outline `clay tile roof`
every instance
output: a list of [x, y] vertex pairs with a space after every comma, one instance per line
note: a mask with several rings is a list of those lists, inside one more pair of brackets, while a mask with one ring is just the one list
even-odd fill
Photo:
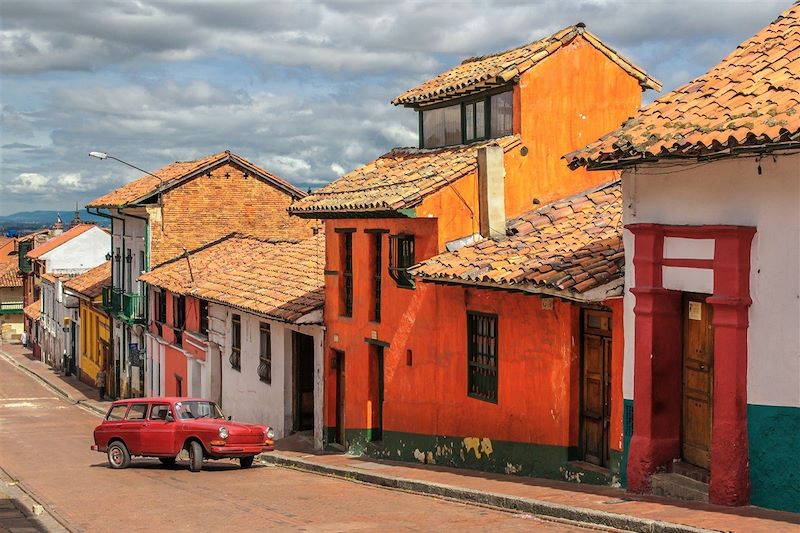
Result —
[[41, 305], [41, 300], [37, 300], [27, 306], [23, 310], [23, 314], [28, 316], [34, 320], [38, 320], [41, 315], [40, 309]]
[[519, 137], [513, 135], [478, 143], [433, 149], [396, 148], [373, 161], [343, 176], [291, 205], [290, 212], [299, 215], [322, 216], [339, 212], [382, 213], [412, 208], [421, 203], [424, 197], [476, 171], [478, 148], [498, 143], [507, 152], [520, 143]]
[[90, 298], [94, 298], [100, 295], [103, 287], [111, 284], [111, 261], [107, 261], [71, 279], [64, 284], [66, 288], [73, 291], [84, 295]]
[[71, 228], [67, 231], [47, 241], [41, 245], [33, 249], [27, 253], [27, 257], [34, 259], [36, 259], [76, 237], [93, 228], [98, 227], [93, 224], [81, 224]]
[[0, 288], [9, 288], [20, 287], [23, 285], [23, 281], [19, 274], [18, 265], [15, 263], [0, 263]]
[[324, 301], [324, 266], [325, 248], [324, 233], [302, 240], [288, 240], [260, 239], [239, 234], [232, 234], [189, 253], [188, 257], [179, 256], [141, 276], [140, 280], [176, 293], [188, 295], [229, 306], [285, 322], [294, 322], [310, 312], [322, 308]]
[[489, 239], [438, 255], [413, 268], [411, 274], [427, 280], [496, 286], [533, 292], [550, 293], [569, 298], [615, 281], [621, 282], [624, 270], [624, 253], [622, 239], [622, 210], [620, 181], [616, 181], [545, 206], [508, 221], [507, 228], [508, 236], [500, 239]]
[[790, 147], [800, 145], [800, 4], [795, 4], [753, 37], [745, 41], [712, 70], [660, 98], [641, 110], [619, 128], [584, 148], [565, 156], [572, 168], [582, 165], [593, 167], [618, 167], [660, 157], [696, 157], [716, 153], [726, 154], [768, 144]]
[[391, 102], [396, 105], [413, 106], [432, 103], [441, 100], [458, 97], [494, 86], [501, 86], [530, 69], [568, 44], [579, 35], [592, 45], [631, 76], [637, 79], [642, 87], [661, 90], [661, 83], [650, 76], [643, 70], [607, 46], [598, 38], [586, 30], [583, 23], [567, 27], [546, 38], [509, 50], [489, 55], [467, 59], [457, 66], [401, 94]]
[[168, 188], [183, 179], [194, 175], [228, 160], [231, 160], [255, 172], [296, 197], [303, 197], [305, 193], [281, 178], [276, 176], [257, 166], [240, 156], [225, 151], [199, 159], [190, 161], [178, 161], [170, 164], [154, 172], [162, 180], [150, 175], [145, 175], [115, 190], [88, 203], [86, 207], [95, 208], [102, 208], [117, 207], [135, 203], [148, 197], [157, 192], [163, 180], [163, 188]]

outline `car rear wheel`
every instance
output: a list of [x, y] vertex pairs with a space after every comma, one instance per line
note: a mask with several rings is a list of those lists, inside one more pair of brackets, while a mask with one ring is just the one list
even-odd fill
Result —
[[176, 461], [175, 457], [165, 457], [167, 458], [161, 457], [163, 458], [159, 458], [159, 460], [163, 465], [168, 466], [174, 466], [176, 462]]
[[247, 457], [242, 457], [238, 460], [240, 461], [241, 468], [246, 469], [251, 467], [253, 463], [254, 459], [254, 456], [245, 456]]
[[191, 472], [198, 472], [202, 469], [203, 453], [203, 448], [198, 442], [194, 441], [189, 444], [189, 468]]
[[123, 469], [129, 466], [131, 459], [129, 451], [123, 442], [119, 441], [115, 441], [109, 445], [107, 452], [109, 466], [113, 469]]

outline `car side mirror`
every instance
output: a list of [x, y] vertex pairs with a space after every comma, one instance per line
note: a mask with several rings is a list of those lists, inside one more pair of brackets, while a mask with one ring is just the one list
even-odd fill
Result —
[[165, 418], [165, 422], [174, 422], [174, 418], [172, 414], [168, 412]]

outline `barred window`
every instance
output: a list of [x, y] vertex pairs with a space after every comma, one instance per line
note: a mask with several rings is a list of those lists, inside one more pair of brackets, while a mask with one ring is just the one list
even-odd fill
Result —
[[341, 298], [342, 302], [342, 316], [348, 317], [352, 317], [353, 305], [353, 265], [352, 232], [346, 232], [341, 234], [342, 242], [342, 258], [343, 262], [342, 267], [342, 293]]
[[374, 261], [373, 284], [373, 319], [376, 323], [381, 321], [381, 289], [382, 267], [382, 244], [383, 234], [379, 232], [374, 234]]
[[241, 349], [241, 316], [238, 314], [232, 314], [232, 338], [231, 342], [232, 346], [231, 350], [231, 354], [229, 358], [230, 363], [233, 369], [240, 371]]
[[260, 380], [268, 384], [271, 384], [271, 358], [271, 333], [270, 324], [262, 322], [260, 325], [260, 355], [258, 368], [257, 370]]
[[498, 371], [497, 358], [498, 336], [497, 332], [498, 322], [497, 316], [482, 313], [468, 312], [467, 317], [468, 345], [468, 396], [482, 400], [496, 403], [498, 398]]
[[415, 286], [412, 276], [408, 273], [408, 269], [415, 264], [415, 242], [414, 235], [399, 234], [390, 236], [390, 249], [389, 272], [390, 276], [394, 279], [398, 287], [411, 288]]
[[208, 301], [204, 300], [200, 300], [199, 303], [200, 318], [199, 321], [199, 329], [200, 333], [204, 334], [208, 334], [208, 324], [209, 316]]

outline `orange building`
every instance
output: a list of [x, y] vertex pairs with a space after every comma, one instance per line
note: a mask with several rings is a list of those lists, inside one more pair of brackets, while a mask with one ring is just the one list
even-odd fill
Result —
[[[326, 328], [325, 422], [327, 443], [377, 456], [532, 475], [609, 482], [618, 468], [621, 446], [621, 315], [622, 251], [619, 236], [619, 195], [614, 173], [569, 172], [560, 157], [637, 111], [643, 88], [660, 88], [658, 82], [603, 44], [579, 23], [544, 39], [516, 49], [469, 60], [396, 98], [393, 103], [413, 108], [419, 113], [420, 147], [396, 149], [342, 177], [289, 207], [296, 216], [327, 219], [325, 324]], [[580, 459], [596, 463], [601, 469], [584, 468], [570, 461]], [[459, 264], [464, 257], [476, 262]]]

